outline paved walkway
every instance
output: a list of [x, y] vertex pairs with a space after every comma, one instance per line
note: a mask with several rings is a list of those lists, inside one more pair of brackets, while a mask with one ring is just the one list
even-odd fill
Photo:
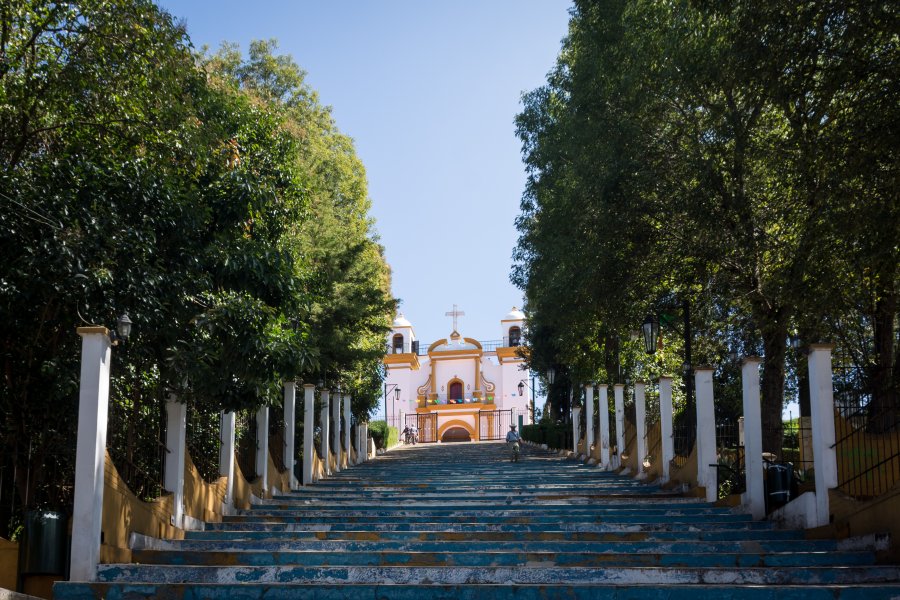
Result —
[[474, 443], [407, 446], [292, 494], [281, 496], [175, 541], [141, 538], [134, 551], [134, 564], [100, 566], [97, 584], [58, 584], [55, 598], [153, 598], [278, 599], [299, 597], [397, 599], [446, 598], [488, 598], [530, 600], [553, 598], [605, 599], [748, 598], [857, 599], [900, 598], [900, 568], [876, 565], [870, 542], [850, 544], [826, 540], [806, 540], [802, 531], [775, 530], [768, 522], [754, 522], [745, 514], [708, 504], [526, 446], [522, 462], [510, 463], [504, 443]]

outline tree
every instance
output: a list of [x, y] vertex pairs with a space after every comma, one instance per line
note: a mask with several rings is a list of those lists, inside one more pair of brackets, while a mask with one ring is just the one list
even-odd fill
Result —
[[[895, 180], [885, 175], [897, 169], [888, 141], [897, 110], [884, 104], [896, 82], [895, 9], [869, 2], [779, 3], [577, 2], [558, 63], [545, 86], [526, 95], [517, 125], [530, 178], [517, 224], [521, 232], [512, 279], [525, 291], [534, 348], [532, 367], [540, 369], [557, 361], [577, 366], [573, 349], [586, 358], [587, 370], [597, 369], [642, 315], [669, 303], [673, 295], [707, 320], [700, 323], [696, 362], [719, 359], [730, 350], [763, 354], [764, 448], [778, 451], [785, 382], [786, 337], [797, 324], [813, 335], [809, 323], [858, 319], [850, 303], [880, 309], [879, 376], [885, 380], [894, 339], [898, 221]], [[850, 255], [860, 264], [869, 260], [869, 285], [848, 304], [832, 293], [834, 281], [846, 281], [861, 271], [845, 262]], [[848, 211], [862, 206], [878, 234], [843, 226]], [[878, 110], [885, 133], [868, 140], [859, 134], [871, 110]], [[870, 167], [853, 166], [850, 148], [865, 145]], [[603, 352], [583, 353], [599, 339], [605, 340]], [[743, 335], [728, 324], [736, 322], [747, 328]]]

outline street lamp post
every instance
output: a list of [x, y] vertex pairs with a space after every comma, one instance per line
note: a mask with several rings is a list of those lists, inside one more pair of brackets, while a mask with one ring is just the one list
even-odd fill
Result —
[[[385, 383], [384, 395], [385, 403], [385, 421], [387, 422], [388, 419], [387, 414], [387, 401], [389, 392], [393, 390], [395, 393], [395, 401], [399, 401], [399, 397], [401, 390], [398, 384], [391, 384]], [[393, 415], [393, 411], [395, 407], [392, 401], [392, 417]]]
[[518, 391], [520, 397], [524, 395], [524, 390], [527, 386], [531, 392], [531, 424], [534, 425], [535, 423], [535, 377], [533, 372], [532, 374], [532, 381], [530, 386], [524, 381], [526, 380], [521, 380], [518, 385]]
[[[684, 354], [683, 375], [687, 409], [692, 415], [694, 410], [694, 385], [692, 369], [692, 333], [690, 317], [690, 303], [686, 297], [681, 303], [681, 308], [683, 315], [683, 330]], [[664, 314], [662, 320], [658, 315], [649, 314], [641, 325], [644, 341], [645, 350], [648, 354], [652, 354], [661, 347], [660, 328], [661, 322], [678, 330], [672, 317]]]

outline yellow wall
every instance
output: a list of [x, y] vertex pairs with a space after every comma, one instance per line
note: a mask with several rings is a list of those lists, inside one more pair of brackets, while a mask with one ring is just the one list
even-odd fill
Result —
[[653, 480], [662, 476], [662, 457], [661, 434], [661, 423], [656, 423], [648, 429], [646, 440], [647, 453], [650, 457], [650, 466], [645, 468], [648, 479]]
[[635, 434], [635, 428], [626, 418], [625, 423], [625, 433], [624, 438], [626, 441], [626, 445], [625, 450], [622, 454], [621, 459], [621, 466], [630, 468], [632, 472], [636, 472], [637, 468], [637, 459], [636, 455], [637, 451], [637, 440]]
[[890, 561], [895, 562], [900, 561], [900, 505], [900, 484], [887, 493], [873, 500], [865, 502], [860, 502], [837, 490], [830, 490], [830, 506], [834, 519], [833, 529], [839, 537], [847, 537], [878, 533], [889, 533], [891, 537]]
[[[846, 419], [836, 415], [835, 421], [836, 439], [841, 440], [848, 436], [852, 436], [846, 441], [835, 446], [839, 481], [849, 481], [839, 489], [852, 496], [876, 496], [888, 492], [900, 482], [900, 456], [891, 457], [900, 447], [900, 430], [885, 434], [870, 434], [854, 428]], [[857, 478], [857, 474], [867, 470], [869, 466], [879, 464], [876, 468]]]
[[[132, 532], [160, 538], [183, 539], [184, 531], [172, 525], [173, 513], [173, 496], [169, 493], [151, 502], [145, 502], [134, 496], [120, 477], [107, 452], [105, 467], [106, 471], [102, 520], [102, 538], [100, 563], [130, 562], [132, 555], [127, 543]], [[216, 482], [206, 483], [199, 473], [186, 452], [184, 494], [185, 514], [196, 519], [213, 522], [221, 521], [226, 484], [226, 477], [219, 477]], [[237, 509], [249, 508], [251, 495], [263, 498], [271, 495], [262, 490], [261, 477], [249, 483], [243, 475], [235, 459], [235, 479], [233, 487], [234, 504]], [[268, 463], [269, 486], [285, 491], [289, 488], [287, 474], [277, 472], [270, 455]]]
[[18, 550], [18, 543], [9, 541], [0, 537], [0, 588], [11, 590], [15, 590], [17, 582]]

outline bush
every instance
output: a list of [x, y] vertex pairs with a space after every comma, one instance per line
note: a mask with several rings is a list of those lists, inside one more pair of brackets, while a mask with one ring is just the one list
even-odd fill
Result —
[[374, 421], [369, 424], [369, 432], [377, 448], [387, 449], [399, 444], [399, 432], [397, 428], [390, 426], [384, 421]]
[[523, 425], [521, 432], [521, 437], [527, 441], [538, 444], [547, 444], [549, 448], [556, 449], [571, 448], [571, 442], [572, 428], [570, 424], [558, 423], [554, 423], [547, 420], [534, 425]]

